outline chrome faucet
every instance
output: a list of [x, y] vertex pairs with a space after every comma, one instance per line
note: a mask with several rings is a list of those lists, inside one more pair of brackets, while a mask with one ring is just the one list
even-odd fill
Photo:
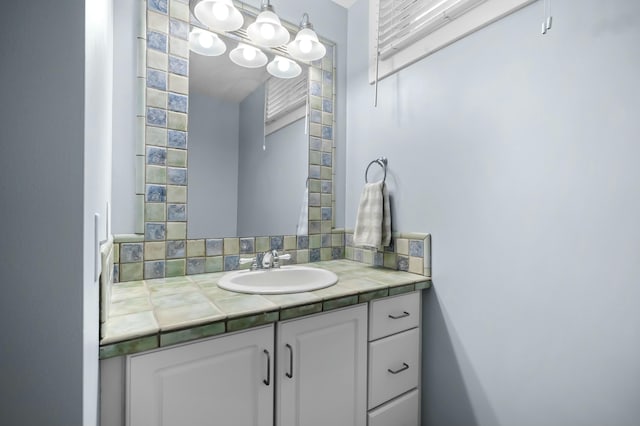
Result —
[[254, 271], [257, 270], [264, 269], [269, 270], [275, 268], [280, 268], [280, 260], [286, 260], [291, 259], [291, 254], [285, 254], [281, 255], [274, 249], [268, 250], [261, 254], [257, 254], [255, 257], [246, 259], [242, 258], [240, 259], [240, 263], [243, 264], [251, 262], [252, 264], [250, 270]]

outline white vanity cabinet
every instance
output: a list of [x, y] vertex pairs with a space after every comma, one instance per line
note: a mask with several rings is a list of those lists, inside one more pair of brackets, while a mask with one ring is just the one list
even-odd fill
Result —
[[367, 304], [361, 304], [353, 307], [278, 323], [277, 334], [276, 423], [279, 426], [316, 426], [337, 425], [366, 426], [367, 340]]
[[241, 425], [252, 426], [268, 426], [273, 424], [273, 361], [273, 325], [160, 350], [127, 356], [127, 376], [126, 411], [127, 425], [132, 426], [162, 425], [167, 426]]
[[368, 375], [368, 422], [369, 426], [418, 426], [420, 421], [420, 393], [421, 361], [420, 353], [421, 341], [420, 327], [421, 321], [421, 298], [420, 291], [377, 300], [370, 303], [369, 314], [370, 326], [369, 330]]

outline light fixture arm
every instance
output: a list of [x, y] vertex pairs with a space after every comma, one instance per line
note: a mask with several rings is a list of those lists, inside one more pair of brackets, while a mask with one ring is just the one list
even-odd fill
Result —
[[262, 0], [260, 9], [261, 13], [263, 11], [267, 11], [274, 12], [274, 9], [270, 2], [270, 0]]
[[302, 17], [302, 19], [299, 25], [299, 28], [302, 29], [308, 28], [309, 29], [313, 29], [313, 26], [309, 20], [309, 16], [308, 13], [304, 13]]

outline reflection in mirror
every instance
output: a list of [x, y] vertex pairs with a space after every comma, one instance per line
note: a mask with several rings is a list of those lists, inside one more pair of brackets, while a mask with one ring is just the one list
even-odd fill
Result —
[[[189, 111], [188, 117], [189, 137], [188, 238], [205, 238], [213, 235], [226, 236], [293, 235], [297, 233], [300, 214], [307, 202], [305, 197], [308, 172], [308, 137], [305, 133], [304, 104], [306, 89], [302, 99], [301, 109], [287, 118], [283, 127], [269, 128], [270, 133], [265, 136], [265, 93], [269, 76], [264, 67], [257, 69], [244, 68], [232, 63], [226, 55], [214, 57], [200, 55], [190, 52]], [[304, 66], [302, 72], [305, 90], [307, 70]]]

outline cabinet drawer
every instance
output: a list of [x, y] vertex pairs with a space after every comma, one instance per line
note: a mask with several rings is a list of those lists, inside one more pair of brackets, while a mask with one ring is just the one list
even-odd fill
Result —
[[420, 367], [419, 352], [419, 329], [415, 328], [374, 342], [369, 344], [369, 396], [368, 409], [373, 408], [399, 395], [417, 387], [419, 382]]
[[369, 340], [373, 340], [415, 327], [419, 326], [420, 316], [420, 291], [407, 294], [373, 301], [370, 305], [370, 319]]
[[368, 426], [419, 426], [419, 410], [420, 406], [419, 395], [419, 391], [416, 389], [408, 393], [381, 406], [376, 409], [369, 412], [368, 417]]

